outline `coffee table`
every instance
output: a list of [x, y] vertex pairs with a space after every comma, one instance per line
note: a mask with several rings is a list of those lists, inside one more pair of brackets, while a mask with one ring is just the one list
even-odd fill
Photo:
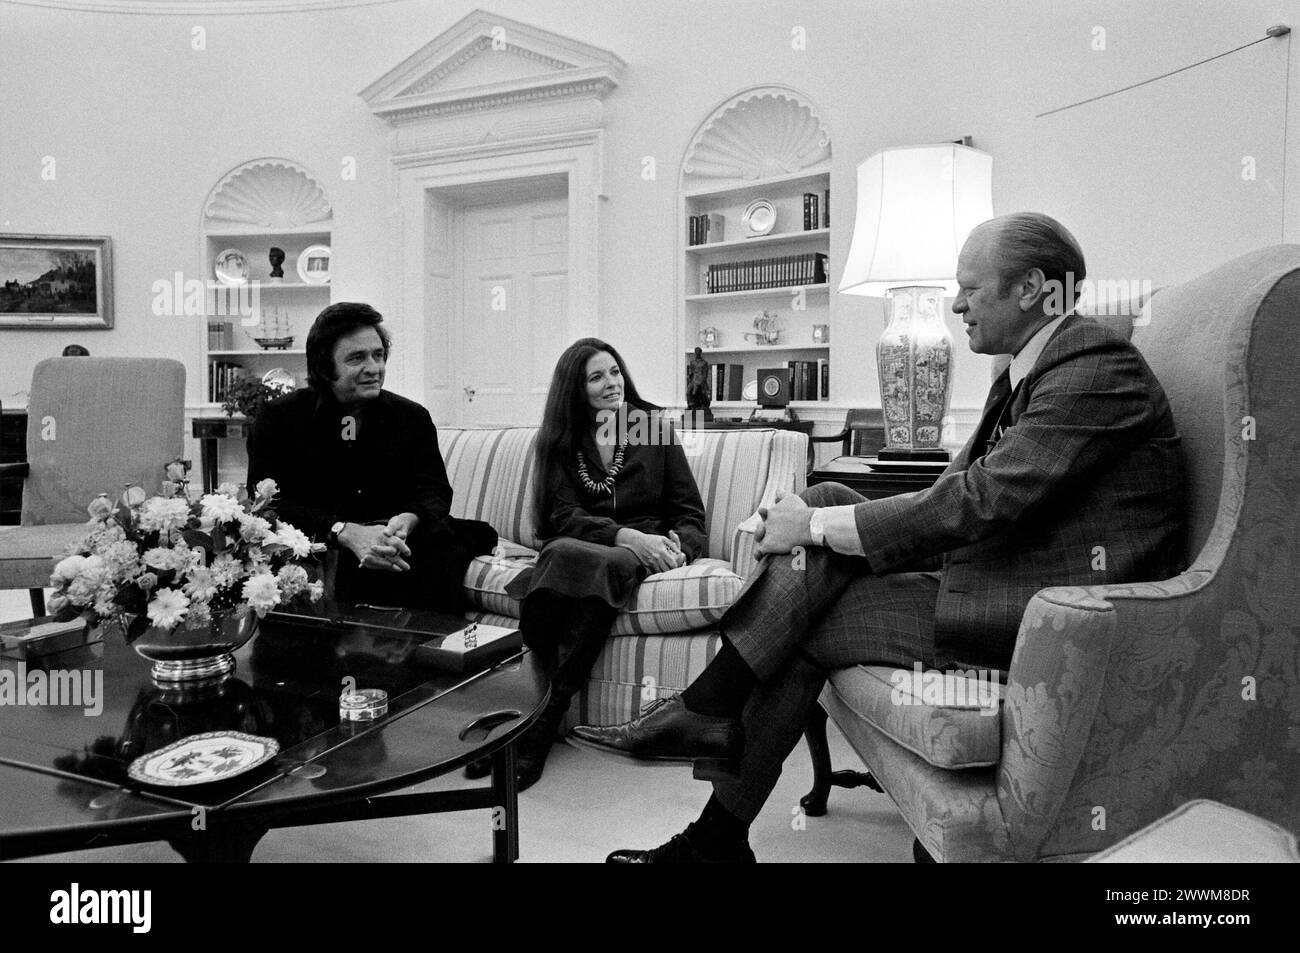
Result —
[[[87, 714], [84, 707], [4, 704], [0, 716], [0, 860], [163, 839], [190, 862], [246, 861], [268, 829], [448, 811], [492, 810], [493, 861], [512, 862], [519, 856], [519, 824], [513, 743], [536, 718], [549, 697], [549, 682], [526, 648], [481, 672], [446, 674], [412, 664], [416, 640], [358, 626], [304, 632], [267, 619], [257, 636], [236, 654], [237, 671], [221, 685], [183, 691], [154, 685], [148, 663], [116, 637], [26, 663], [0, 658], [0, 668], [31, 678], [34, 671], [90, 673], [85, 678], [102, 678], [102, 713]], [[196, 786], [159, 787], [130, 780], [126, 767], [137, 757], [195, 733], [230, 729], [277, 739], [281, 749], [274, 759], [238, 777]], [[345, 678], [355, 679], [356, 688], [384, 688], [390, 704], [387, 716], [371, 723], [339, 723], [338, 700]], [[395, 793], [486, 756], [492, 761], [489, 785], [436, 792]]]

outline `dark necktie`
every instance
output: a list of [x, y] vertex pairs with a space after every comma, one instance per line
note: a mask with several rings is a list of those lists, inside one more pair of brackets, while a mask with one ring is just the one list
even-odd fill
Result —
[[1011, 386], [1008, 366], [996, 380], [992, 387], [972, 446], [971, 457], [972, 461], [981, 457], [997, 443], [1006, 427], [1005, 417], [1015, 391]]

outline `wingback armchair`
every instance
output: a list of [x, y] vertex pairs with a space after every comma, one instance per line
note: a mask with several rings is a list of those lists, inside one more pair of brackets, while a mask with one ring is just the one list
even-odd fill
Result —
[[925, 852], [937, 860], [1071, 860], [1097, 853], [1194, 799], [1207, 798], [1256, 814], [1293, 832], [1300, 830], [1300, 501], [1300, 257], [1300, 245], [1254, 251], [1187, 283], [1157, 292], [1130, 335], [1166, 390], [1183, 443], [1189, 490], [1187, 570], [1173, 579], [1147, 583], [1040, 590], [1027, 606], [996, 718], [980, 715], [979, 706], [890, 705], [889, 669], [859, 666], [833, 672], [821, 702], [900, 810]]
[[44, 613], [43, 592], [56, 559], [86, 532], [88, 502], [101, 492], [115, 496], [125, 485], [138, 484], [152, 495], [160, 491], [164, 465], [183, 453], [185, 368], [178, 360], [150, 358], [61, 357], [43, 360], [34, 369], [28, 405], [27, 463], [0, 465], [0, 477], [23, 480], [21, 525], [0, 527], [0, 589], [30, 589], [34, 616]]

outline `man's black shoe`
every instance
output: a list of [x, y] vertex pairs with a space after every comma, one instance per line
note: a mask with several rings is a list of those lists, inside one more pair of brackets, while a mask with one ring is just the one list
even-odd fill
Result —
[[670, 863], [756, 863], [755, 855], [747, 843], [739, 846], [734, 852], [721, 856], [706, 856], [699, 851], [689, 838], [688, 833], [674, 835], [665, 845], [645, 851], [626, 849], [617, 850], [608, 855], [606, 862], [622, 864], [663, 862]]
[[577, 743], [643, 760], [691, 761], [695, 763], [695, 777], [704, 780], [726, 780], [735, 778], [744, 746], [744, 733], [740, 720], [733, 718], [698, 714], [687, 709], [678, 695], [669, 699], [656, 701], [640, 717], [622, 725], [605, 727], [577, 726], [571, 737]]

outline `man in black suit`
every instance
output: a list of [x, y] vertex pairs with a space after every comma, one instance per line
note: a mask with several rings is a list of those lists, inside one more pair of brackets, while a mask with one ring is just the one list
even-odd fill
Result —
[[310, 387], [270, 402], [255, 419], [249, 442], [249, 488], [270, 477], [279, 485], [275, 508], [279, 515], [318, 541], [323, 541], [339, 551], [334, 597], [347, 601], [460, 611], [464, 608], [462, 582], [471, 554], [489, 551], [497, 540], [486, 524], [457, 521], [449, 516], [452, 493], [431, 416], [421, 405], [382, 389], [391, 343], [377, 310], [362, 303], [336, 303], [320, 313], [307, 336], [306, 348]]

